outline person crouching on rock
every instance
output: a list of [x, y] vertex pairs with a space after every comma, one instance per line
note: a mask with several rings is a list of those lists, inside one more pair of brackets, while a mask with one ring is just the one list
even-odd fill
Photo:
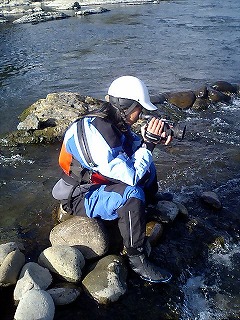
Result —
[[147, 87], [140, 79], [132, 76], [122, 76], [113, 81], [108, 90], [107, 101], [96, 111], [86, 114], [71, 125], [66, 132], [59, 157], [59, 161], [64, 173], [62, 177], [55, 185], [52, 192], [54, 198], [61, 201], [62, 213], [106, 220], [118, 219], [118, 226], [126, 249], [130, 267], [143, 279], [150, 282], [168, 282], [172, 277], [170, 273], [151, 263], [148, 259], [145, 247], [146, 215], [145, 211], [146, 203], [149, 203], [158, 190], [156, 171], [153, 161], [152, 152], [157, 143], [164, 137], [165, 144], [169, 144], [173, 138], [164, 131], [164, 121], [153, 117], [148, 124], [142, 128], [142, 139], [129, 128], [138, 120], [143, 108], [150, 111], [158, 110], [156, 106], [151, 103]]

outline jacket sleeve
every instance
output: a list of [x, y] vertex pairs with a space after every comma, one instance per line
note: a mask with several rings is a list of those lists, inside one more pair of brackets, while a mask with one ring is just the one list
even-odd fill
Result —
[[[124, 136], [116, 132], [115, 128], [112, 124], [101, 119], [98, 118], [97, 125], [93, 118], [85, 118], [84, 121], [85, 130], [88, 146], [93, 160], [96, 165], [93, 170], [111, 179], [117, 180], [132, 186], [137, 184], [149, 170], [153, 161], [151, 152], [145, 148], [140, 147], [130, 156], [127, 155], [123, 148]], [[81, 164], [83, 164], [90, 169], [90, 167], [86, 162], [81, 151], [75, 131], [74, 127], [67, 132], [64, 140], [67, 151], [71, 153]]]

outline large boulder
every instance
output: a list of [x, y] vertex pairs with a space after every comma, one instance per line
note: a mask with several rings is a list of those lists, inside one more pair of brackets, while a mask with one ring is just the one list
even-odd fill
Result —
[[85, 289], [98, 303], [102, 304], [106, 304], [117, 301], [127, 290], [126, 277], [127, 279], [127, 270], [125, 265], [124, 265], [122, 257], [114, 255], [110, 255], [105, 257], [98, 261], [94, 269], [84, 278], [82, 283]]
[[162, 223], [168, 223], [174, 221], [179, 212], [179, 208], [178, 205], [171, 201], [163, 200], [161, 201], [159, 201], [155, 207], [149, 206], [149, 210], [150, 218], [152, 218], [152, 219]]
[[4, 260], [10, 252], [20, 249], [18, 244], [15, 242], [10, 242], [2, 244], [0, 246], [0, 265], [2, 264]]
[[47, 289], [52, 282], [52, 277], [48, 269], [44, 268], [36, 263], [32, 262], [28, 262], [30, 263], [25, 264], [21, 271], [20, 275], [14, 290], [14, 299], [17, 303], [24, 295], [24, 294], [30, 290], [34, 289], [38, 290], [42, 289], [43, 290]]
[[21, 269], [25, 262], [25, 256], [20, 250], [16, 249], [12, 250], [14, 251], [9, 252], [3, 260], [0, 266], [0, 286], [4, 286], [4, 287], [16, 284], [18, 278], [19, 272], [20, 274]]
[[202, 193], [200, 197], [203, 202], [209, 206], [215, 209], [220, 209], [222, 208], [222, 204], [221, 201], [216, 193], [212, 191], [206, 191]]
[[55, 245], [57, 246], [50, 247], [44, 250], [40, 255], [38, 261], [39, 264], [47, 268], [52, 272], [58, 275], [62, 278], [70, 282], [79, 282], [82, 275], [82, 271], [81, 271], [85, 264], [85, 260], [81, 252], [76, 248], [64, 245]]
[[227, 94], [232, 94], [232, 93], [236, 94], [238, 90], [237, 86], [225, 81], [219, 81], [215, 82], [212, 86], [213, 89], [220, 91]]
[[231, 98], [230, 96], [226, 94], [214, 89], [210, 87], [209, 89], [208, 87], [208, 99], [209, 99], [211, 103], [225, 102], [227, 102], [225, 103], [230, 102]]
[[80, 250], [85, 258], [88, 259], [98, 258], [102, 256], [107, 252], [109, 244], [108, 237], [106, 233], [102, 222], [98, 219], [92, 219], [87, 217], [73, 216], [72, 218], [61, 223], [57, 225], [51, 230], [50, 235], [50, 241], [52, 246], [59, 245], [66, 245], [73, 246]]
[[52, 298], [50, 294], [43, 290], [39, 290], [33, 289], [24, 294], [18, 305], [14, 316], [14, 320], [25, 320], [27, 319], [32, 320], [37, 319], [46, 320], [50, 320], [54, 319], [55, 310], [55, 306]]
[[183, 92], [169, 93], [167, 95], [167, 101], [172, 104], [176, 106], [181, 109], [187, 109], [191, 108], [196, 98], [195, 93], [191, 91], [185, 91], [187, 92]]
[[14, 24], [18, 24], [31, 23], [35, 24], [40, 22], [44, 22], [54, 20], [64, 19], [70, 17], [64, 13], [60, 12], [46, 12], [42, 11], [44, 12], [39, 12], [27, 14], [13, 21]]
[[25, 144], [47, 142], [53, 142], [59, 140], [61, 140], [68, 126], [86, 112], [97, 108], [101, 105], [103, 101], [86, 96], [83, 96], [77, 93], [65, 92], [60, 92], [58, 93], [51, 93], [44, 99], [39, 100], [23, 111], [19, 117], [20, 121], [17, 128], [18, 130], [9, 134], [4, 139], [6, 145]]

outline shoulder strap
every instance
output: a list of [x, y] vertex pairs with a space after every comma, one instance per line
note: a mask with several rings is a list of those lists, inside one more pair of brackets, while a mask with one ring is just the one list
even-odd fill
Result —
[[87, 140], [86, 135], [83, 118], [81, 118], [77, 123], [77, 133], [80, 146], [81, 150], [86, 161], [90, 167], [95, 167], [97, 166], [94, 162], [91, 155]]

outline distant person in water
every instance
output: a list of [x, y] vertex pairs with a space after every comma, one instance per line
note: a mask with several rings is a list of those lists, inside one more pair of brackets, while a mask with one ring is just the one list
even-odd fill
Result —
[[156, 171], [153, 161], [152, 153], [157, 143], [163, 140], [166, 145], [171, 142], [173, 136], [166, 134], [164, 121], [153, 117], [147, 125], [143, 126], [141, 138], [131, 131], [130, 127], [137, 121], [142, 110], [154, 111], [158, 108], [151, 103], [147, 88], [143, 82], [134, 76], [122, 76], [113, 81], [108, 89], [107, 102], [103, 103], [101, 108], [84, 116], [72, 124], [66, 132], [59, 157], [59, 161], [64, 173], [62, 177], [53, 188], [53, 197], [61, 201], [62, 213], [109, 220], [118, 219], [118, 224], [129, 261], [130, 267], [145, 280], [151, 282], [168, 282], [171, 278], [171, 274], [150, 262], [146, 250], [146, 215], [145, 206], [153, 201], [158, 189]]

